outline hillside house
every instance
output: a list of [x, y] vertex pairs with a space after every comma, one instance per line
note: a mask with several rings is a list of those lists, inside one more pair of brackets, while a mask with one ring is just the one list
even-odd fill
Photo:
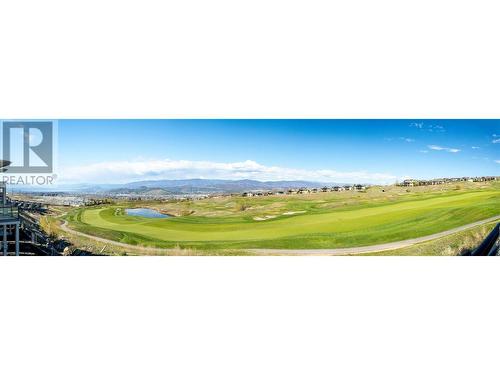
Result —
[[412, 187], [417, 185], [418, 183], [418, 181], [411, 179], [407, 179], [409, 180], [404, 180], [401, 185], [405, 187]]

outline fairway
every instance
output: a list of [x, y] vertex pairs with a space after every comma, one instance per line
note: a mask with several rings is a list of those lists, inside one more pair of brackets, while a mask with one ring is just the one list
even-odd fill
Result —
[[[500, 190], [490, 189], [479, 191], [450, 191], [438, 193], [411, 194], [381, 199], [378, 194], [372, 198], [351, 199], [349, 204], [337, 205], [342, 197], [318, 194], [314, 199], [280, 197], [266, 198], [249, 198], [247, 204], [261, 204], [258, 218], [247, 211], [223, 210], [239, 198], [229, 198], [220, 202], [215, 200], [213, 205], [219, 208], [220, 215], [212, 216], [206, 213], [162, 219], [129, 216], [124, 213], [125, 206], [110, 206], [76, 210], [68, 216], [69, 225], [79, 231], [126, 243], [165, 248], [176, 246], [204, 249], [227, 249], [280, 248], [284, 249], [335, 248], [371, 245], [413, 238], [440, 232], [500, 214]], [[292, 206], [296, 211], [284, 211]], [[208, 204], [200, 201], [199, 205]]]

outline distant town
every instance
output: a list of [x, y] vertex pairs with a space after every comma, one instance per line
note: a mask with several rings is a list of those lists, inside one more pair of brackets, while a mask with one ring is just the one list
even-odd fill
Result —
[[460, 182], [482, 182], [500, 180], [500, 176], [485, 176], [483, 177], [470, 177], [448, 178], [441, 178], [429, 180], [425, 180], [409, 179], [405, 180], [400, 184], [396, 184], [399, 186], [409, 187], [418, 186], [439, 185], [455, 183]]
[[305, 187], [296, 189], [281, 190], [263, 191], [256, 191], [244, 192], [240, 195], [244, 196], [242, 197], [260, 196], [278, 195], [307, 194], [323, 192], [328, 192], [351, 191], [362, 191], [366, 189], [367, 185], [356, 184], [354, 185], [334, 186], [330, 187], [325, 186], [321, 188], [309, 188]]

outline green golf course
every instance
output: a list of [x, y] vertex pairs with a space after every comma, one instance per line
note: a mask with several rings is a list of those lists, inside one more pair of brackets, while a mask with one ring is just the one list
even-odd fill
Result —
[[[430, 235], [495, 216], [500, 214], [500, 190], [497, 183], [477, 189], [458, 187], [431, 191], [371, 188], [364, 194], [355, 192], [333, 193], [323, 193], [307, 196], [278, 196], [243, 198], [239, 197], [218, 197], [197, 201], [165, 203], [142, 202], [138, 204], [118, 204], [71, 210], [65, 217], [72, 229], [91, 235], [129, 244], [166, 248], [177, 247], [198, 249], [302, 249], [341, 248], [380, 244]], [[127, 215], [125, 209], [133, 207], [149, 207], [175, 216], [167, 218], [150, 218]]]

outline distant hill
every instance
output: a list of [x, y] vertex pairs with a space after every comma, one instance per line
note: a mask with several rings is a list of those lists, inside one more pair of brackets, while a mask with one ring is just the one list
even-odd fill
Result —
[[180, 194], [199, 193], [219, 193], [217, 192], [229, 193], [258, 190], [268, 190], [307, 187], [321, 187], [325, 185], [317, 182], [303, 181], [261, 181], [245, 179], [246, 180], [228, 180], [206, 179], [187, 179], [185, 180], [155, 180], [141, 181], [125, 184], [119, 188], [111, 189], [110, 192], [141, 192], [145, 193], [152, 190], [160, 191], [163, 193]]
[[275, 190], [306, 187], [309, 188], [319, 188], [326, 186], [344, 185], [347, 183], [340, 183], [336, 182], [326, 183], [296, 180], [290, 181], [260, 181], [247, 179], [239, 180], [203, 179], [184, 179], [180, 180], [150, 180], [140, 181], [122, 184], [79, 184], [61, 185], [50, 187], [42, 187], [38, 188], [17, 186], [13, 190], [24, 191], [54, 191], [80, 193], [99, 193], [128, 194], [159, 195], [194, 194], [227, 193], [238, 193], [246, 191], [271, 190]]

